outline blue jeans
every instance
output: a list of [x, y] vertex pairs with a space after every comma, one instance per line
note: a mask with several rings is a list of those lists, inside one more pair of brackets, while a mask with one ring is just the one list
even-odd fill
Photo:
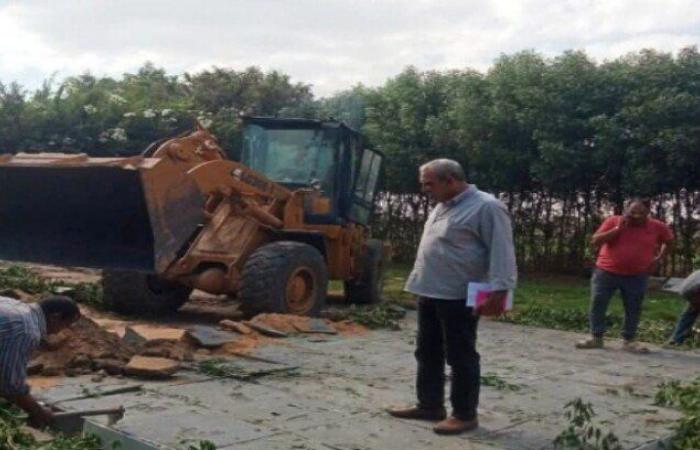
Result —
[[700, 314], [700, 309], [697, 309], [691, 305], [688, 305], [680, 317], [670, 340], [681, 345], [689, 335], [696, 320]]
[[606, 330], [606, 324], [605, 317], [610, 300], [618, 289], [622, 297], [624, 309], [624, 319], [622, 337], [626, 340], [633, 340], [636, 334], [641, 314], [643, 300], [647, 285], [648, 273], [633, 275], [619, 275], [596, 268], [591, 279], [591, 294], [590, 325], [592, 334], [597, 337], [602, 337]]

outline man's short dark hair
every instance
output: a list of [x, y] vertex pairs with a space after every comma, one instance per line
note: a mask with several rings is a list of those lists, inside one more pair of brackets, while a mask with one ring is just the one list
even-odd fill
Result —
[[627, 206], [630, 207], [635, 204], [639, 203], [646, 207], [647, 210], [651, 210], [651, 201], [649, 198], [645, 197], [633, 197], [628, 201]]
[[80, 317], [81, 313], [76, 303], [71, 298], [64, 296], [51, 296], [41, 299], [38, 303], [46, 317], [58, 315], [62, 321], [73, 321]]

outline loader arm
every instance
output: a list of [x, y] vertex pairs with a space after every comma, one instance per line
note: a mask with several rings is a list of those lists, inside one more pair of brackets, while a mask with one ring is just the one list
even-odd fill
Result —
[[272, 239], [275, 230], [284, 229], [284, 210], [294, 193], [244, 165], [230, 160], [214, 160], [201, 163], [191, 168], [187, 173], [207, 199], [204, 209], [205, 219], [204, 225], [185, 253], [166, 273], [165, 277], [186, 285], [214, 293], [234, 292], [237, 288], [243, 263], [254, 250]]

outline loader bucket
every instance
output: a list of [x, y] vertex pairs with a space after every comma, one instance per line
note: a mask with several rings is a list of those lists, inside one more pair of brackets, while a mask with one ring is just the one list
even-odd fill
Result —
[[131, 270], [163, 273], [197, 231], [202, 221], [203, 198], [196, 186], [182, 174], [166, 169], [165, 175], [159, 167], [158, 160], [152, 160], [150, 165], [122, 167], [89, 164], [65, 165], [8, 163], [0, 165], [0, 259], [60, 265]]

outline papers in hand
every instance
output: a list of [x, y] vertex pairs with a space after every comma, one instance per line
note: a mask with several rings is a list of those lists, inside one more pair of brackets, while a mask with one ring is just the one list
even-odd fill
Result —
[[[469, 282], [467, 288], [467, 307], [477, 307], [485, 303], [493, 289], [489, 283]], [[505, 299], [505, 304], [503, 308], [504, 311], [511, 310], [513, 306], [513, 290], [508, 290], [508, 293]]]

